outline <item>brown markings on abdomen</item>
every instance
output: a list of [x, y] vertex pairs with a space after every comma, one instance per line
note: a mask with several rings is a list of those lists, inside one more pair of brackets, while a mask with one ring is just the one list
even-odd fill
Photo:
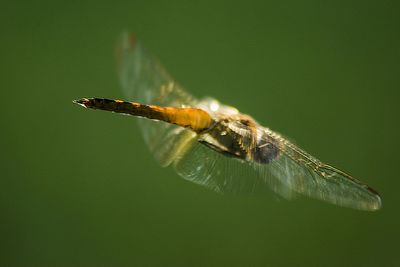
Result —
[[158, 120], [178, 125], [182, 127], [189, 128], [196, 132], [201, 132], [211, 127], [214, 122], [210, 115], [204, 110], [196, 108], [185, 108], [163, 107], [152, 105], [146, 105], [138, 103], [119, 100], [113, 100], [101, 98], [84, 98], [73, 102], [88, 108], [97, 109], [120, 113], [143, 117], [155, 120]]

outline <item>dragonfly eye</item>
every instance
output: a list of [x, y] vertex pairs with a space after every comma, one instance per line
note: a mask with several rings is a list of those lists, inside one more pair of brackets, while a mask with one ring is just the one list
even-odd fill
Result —
[[279, 154], [279, 150], [277, 146], [270, 142], [265, 140], [263, 137], [257, 144], [253, 151], [253, 159], [256, 161], [260, 163], [267, 164], [271, 162], [278, 157]]

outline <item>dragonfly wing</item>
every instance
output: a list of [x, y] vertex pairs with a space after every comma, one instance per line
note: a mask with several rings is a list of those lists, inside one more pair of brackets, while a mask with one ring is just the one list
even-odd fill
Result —
[[380, 208], [381, 202], [379, 195], [371, 188], [341, 171], [319, 161], [285, 139], [267, 129], [267, 141], [272, 143], [280, 152], [278, 157], [271, 162], [266, 164], [232, 158], [216, 151], [200, 143], [195, 136], [185, 143], [185, 148], [181, 149], [173, 164], [178, 174], [187, 180], [204, 186], [220, 193], [256, 193], [265, 192], [270, 189], [285, 198], [290, 199], [300, 195], [304, 195], [341, 206], [364, 210], [376, 210]]
[[117, 65], [119, 78], [124, 93], [130, 100], [147, 104], [177, 107], [190, 106], [197, 102], [192, 95], [187, 92], [175, 82], [160, 63], [155, 56], [150, 53], [136, 38], [134, 34], [127, 33], [123, 33], [117, 45]]
[[279, 195], [287, 199], [293, 198], [297, 193], [288, 185], [288, 181], [281, 178], [288, 174], [287, 170], [291, 170], [291, 177], [300, 176], [304, 176], [303, 170], [290, 165], [292, 161], [286, 161], [287, 158], [280, 158], [280, 161], [276, 160], [269, 164], [259, 164], [229, 156], [214, 150], [200, 142], [196, 136], [186, 143], [185, 148], [180, 150], [179, 156], [176, 157], [173, 165], [180, 176], [187, 180], [206, 187], [219, 193], [238, 194], [253, 194], [266, 193], [271, 189]]
[[[165, 70], [156, 58], [143, 47], [133, 34], [123, 33], [119, 41], [117, 47], [117, 58], [119, 79], [124, 93], [128, 100], [148, 104], [173, 107], [183, 107], [194, 106], [198, 101], [194, 98], [177, 84]], [[161, 122], [144, 119], [140, 119], [139, 124], [147, 145], [158, 161], [164, 166], [169, 165], [175, 156], [176, 140], [188, 138], [187, 130], [179, 127]]]
[[298, 194], [308, 195], [307, 196], [325, 201], [341, 206], [364, 210], [378, 210], [382, 204], [378, 193], [366, 185], [342, 171], [321, 162], [290, 142], [268, 129], [263, 129], [267, 134], [269, 140], [274, 139], [280, 151], [280, 156], [269, 164], [252, 164], [261, 179], [271, 186], [272, 189], [279, 194], [288, 197], [294, 196]]
[[185, 179], [192, 182], [206, 187], [219, 193], [254, 193], [265, 189], [261, 181], [255, 174], [255, 172], [251, 165], [246, 161], [230, 157], [211, 149], [207, 146], [202, 144], [196, 139], [192, 139], [190, 143], [188, 142], [186, 147], [176, 159], [173, 164], [178, 174]]

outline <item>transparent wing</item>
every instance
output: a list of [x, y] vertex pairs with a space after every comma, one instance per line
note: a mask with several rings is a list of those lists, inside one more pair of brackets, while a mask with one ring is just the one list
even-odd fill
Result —
[[[173, 107], [196, 106], [197, 100], [179, 86], [164, 69], [155, 57], [146, 50], [133, 34], [123, 33], [118, 43], [116, 53], [117, 51], [118, 74], [123, 91], [128, 100], [148, 104]], [[143, 119], [139, 119], [139, 124], [146, 143], [150, 150], [158, 161], [164, 166], [169, 165], [175, 156], [176, 152], [174, 149], [176, 140], [180, 139], [182, 134], [187, 139], [187, 131], [176, 126], [160, 122]]]
[[178, 174], [185, 179], [192, 182], [206, 187], [219, 193], [230, 193], [234, 194], [241, 193], [258, 193], [267, 191], [264, 183], [257, 175], [252, 165], [245, 161], [230, 157], [215, 151], [197, 141], [197, 139], [192, 139], [181, 152], [174, 162], [173, 165]]
[[254, 193], [265, 192], [268, 188], [285, 198], [290, 199], [300, 194], [341, 206], [364, 210], [376, 210], [380, 208], [381, 202], [379, 195], [369, 187], [341, 171], [319, 161], [291, 143], [269, 130], [265, 129], [269, 135], [268, 142], [273, 138], [280, 151], [280, 156], [270, 163], [264, 164], [232, 158], [217, 152], [198, 142], [196, 138], [191, 139], [180, 152], [179, 157], [175, 158], [174, 166], [179, 175], [185, 179], [204, 186], [220, 193]]
[[342, 171], [321, 162], [279, 135], [265, 128], [264, 131], [268, 134], [269, 138], [274, 139], [279, 146], [281, 153], [278, 159], [267, 165], [257, 164], [254, 167], [263, 179], [269, 179], [273, 178], [275, 185], [274, 190], [282, 195], [289, 192], [293, 194], [302, 194], [341, 206], [364, 210], [378, 210], [381, 206], [381, 199], [376, 191]]

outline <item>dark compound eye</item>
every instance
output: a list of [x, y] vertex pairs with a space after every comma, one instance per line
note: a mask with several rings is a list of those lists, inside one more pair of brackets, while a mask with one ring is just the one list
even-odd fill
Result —
[[256, 148], [254, 150], [253, 155], [253, 159], [258, 162], [260, 163], [267, 164], [273, 161], [279, 154], [279, 150], [277, 146], [263, 138], [261, 138], [261, 139], [257, 144]]

